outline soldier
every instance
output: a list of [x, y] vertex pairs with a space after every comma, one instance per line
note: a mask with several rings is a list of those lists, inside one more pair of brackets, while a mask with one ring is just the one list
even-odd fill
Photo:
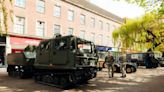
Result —
[[120, 68], [122, 75], [121, 77], [125, 78], [126, 76], [126, 54], [124, 54], [119, 57], [120, 64]]
[[114, 64], [113, 66], [114, 62], [114, 59], [111, 53], [109, 51], [108, 54], [105, 58], [105, 63], [107, 64], [108, 70], [109, 78], [112, 78], [114, 75], [114, 69], [113, 71]]

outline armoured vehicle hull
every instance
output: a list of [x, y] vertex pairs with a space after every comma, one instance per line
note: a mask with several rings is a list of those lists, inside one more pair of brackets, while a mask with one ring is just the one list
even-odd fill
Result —
[[35, 81], [41, 83], [45, 84], [58, 86], [64, 88], [66, 88], [72, 86], [72, 85], [86, 82], [90, 79], [96, 77], [97, 69], [97, 63], [98, 59], [94, 44], [92, 42], [82, 39], [78, 38], [74, 36], [67, 36], [63, 37], [59, 37], [52, 39], [45, 40], [40, 43], [37, 50], [36, 59], [34, 65], [35, 71], [34, 78], [35, 76]]
[[[28, 53], [25, 52], [23, 53], [12, 53], [8, 54], [7, 59], [8, 66], [7, 69], [8, 75], [14, 77], [26, 78], [34, 76], [33, 75], [33, 65], [35, 60], [36, 59], [32, 57], [28, 57], [26, 54]], [[28, 54], [30, 54], [29, 52]]]

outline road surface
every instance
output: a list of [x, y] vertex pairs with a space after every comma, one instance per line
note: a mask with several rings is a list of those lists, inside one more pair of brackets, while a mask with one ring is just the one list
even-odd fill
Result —
[[107, 69], [104, 69], [98, 73], [97, 77], [89, 81], [89, 83], [84, 85], [80, 85], [74, 88], [67, 90], [65, 90], [46, 85], [40, 84], [35, 83], [33, 79], [24, 79], [12, 78], [8, 77], [7, 73], [5, 69], [1, 69], [0, 72], [0, 92], [164, 92], [164, 67], [159, 67], [155, 69], [145, 69], [144, 67], [140, 67], [137, 71], [136, 73], [129, 74], [128, 73], [126, 78], [121, 78], [120, 76], [122, 75], [119, 73], [115, 73], [114, 78], [108, 78], [107, 71]]

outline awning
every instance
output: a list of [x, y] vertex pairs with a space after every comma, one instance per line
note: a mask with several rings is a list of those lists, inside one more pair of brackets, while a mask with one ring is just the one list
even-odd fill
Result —
[[112, 49], [112, 47], [102, 46], [96, 46], [96, 49], [99, 51], [108, 51]]

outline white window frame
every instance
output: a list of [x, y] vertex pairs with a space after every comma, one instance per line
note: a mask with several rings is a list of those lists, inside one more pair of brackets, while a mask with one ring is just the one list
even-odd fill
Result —
[[[15, 18], [14, 18], [14, 33], [17, 33], [17, 34], [24, 34], [25, 33], [25, 17], [21, 17], [21, 16], [15, 16]], [[18, 19], [19, 20], [21, 21], [23, 19], [22, 23], [18, 23], [17, 18], [20, 18]], [[21, 20], [20, 19], [21, 19]]]
[[85, 21], [86, 17], [84, 14], [81, 14], [80, 17], [80, 23], [81, 25], [85, 25]]
[[[61, 31], [61, 25], [55, 24], [54, 25], [53, 34], [58, 34], [59, 33], [60, 35]], [[60, 30], [57, 30], [57, 26], [58, 28]]]
[[54, 5], [54, 14], [53, 15], [57, 17], [60, 17], [61, 15], [61, 6], [59, 5]]
[[107, 46], [108, 46], [110, 41], [110, 37], [108, 36], [107, 35], [105, 41], [106, 39], [105, 44]]
[[[37, 12], [41, 13], [45, 13], [45, 0], [37, 0], [36, 9]], [[43, 3], [43, 6], [39, 4]]]
[[116, 28], [116, 25], [111, 26], [113, 27], [112, 30], [113, 32]]
[[91, 41], [95, 43], [95, 33], [91, 33], [90, 40]]
[[99, 26], [102, 31], [103, 29], [103, 21], [99, 20]]
[[79, 34], [79, 37], [83, 39], [85, 39], [85, 30], [81, 30]]
[[99, 45], [103, 45], [103, 35], [101, 34], [98, 35], [99, 43], [98, 41]]
[[68, 28], [68, 35], [73, 35], [73, 33], [74, 29], [72, 28]]
[[95, 26], [95, 18], [91, 17], [91, 27], [94, 28]]
[[74, 11], [69, 9], [68, 12], [68, 20], [70, 21], [74, 21]]
[[15, 6], [22, 7], [20, 8], [25, 8], [26, 4], [26, 0], [15, 0]]
[[110, 24], [108, 23], [106, 23], [106, 29], [109, 33], [110, 29]]
[[[36, 25], [36, 36], [39, 36], [44, 37], [45, 27], [45, 22], [43, 21], [37, 20]], [[38, 27], [38, 22], [43, 23], [43, 27], [39, 26]]]

